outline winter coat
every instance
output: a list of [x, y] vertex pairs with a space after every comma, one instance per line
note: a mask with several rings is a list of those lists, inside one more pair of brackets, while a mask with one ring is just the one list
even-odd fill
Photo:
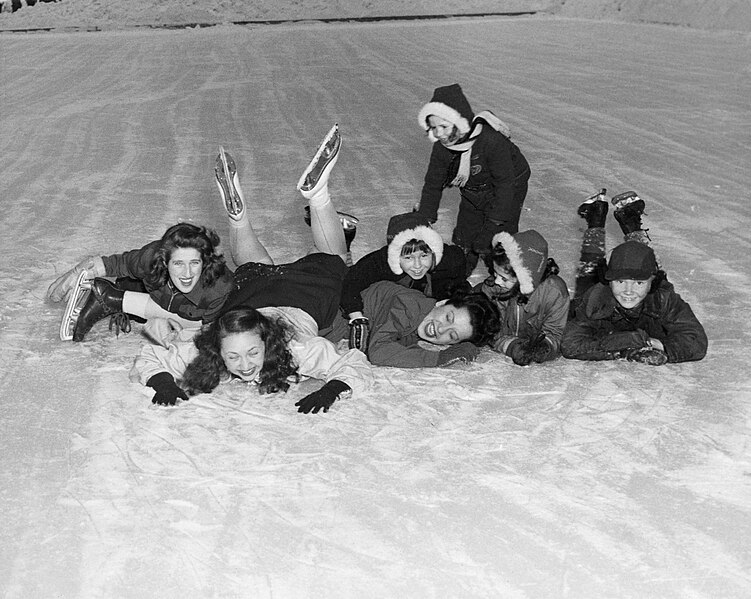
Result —
[[[288, 344], [300, 376], [328, 381], [336, 379], [346, 383], [355, 394], [364, 392], [372, 385], [373, 377], [371, 366], [364, 354], [358, 350], [340, 350], [331, 342], [317, 335], [318, 329], [313, 318], [300, 309], [288, 307], [269, 308], [257, 310], [272, 320], [282, 319], [294, 330], [294, 336]], [[193, 342], [196, 330], [173, 331], [165, 319], [150, 319], [144, 327], [144, 333], [157, 344], [144, 345], [131, 370], [130, 379], [145, 385], [151, 377], [161, 372], [169, 372], [177, 381], [182, 377], [188, 365], [197, 355], [198, 351]]]
[[185, 294], [175, 288], [170, 279], [163, 285], [156, 287], [148, 283], [154, 256], [160, 245], [160, 241], [153, 241], [142, 248], [102, 257], [105, 267], [106, 277], [128, 277], [142, 281], [148, 293], [157, 304], [166, 310], [188, 320], [209, 322], [217, 317], [227, 297], [233, 288], [233, 273], [227, 268], [223, 275], [210, 286], [205, 285], [202, 276], [191, 291]]
[[[484, 192], [491, 195], [491, 201], [485, 213], [486, 218], [498, 222], [506, 220], [508, 214], [516, 212], [514, 197], [515, 193], [514, 184], [516, 179], [526, 181], [530, 175], [530, 168], [526, 159], [518, 147], [508, 138], [488, 125], [484, 125], [481, 133], [477, 136], [471, 149], [470, 174], [466, 185], [460, 189], [462, 194]], [[459, 168], [460, 154], [449, 149], [439, 142], [434, 142], [421, 194], [420, 211], [432, 221], [437, 220], [437, 213], [444, 188], [451, 184]]]
[[619, 305], [609, 286], [599, 283], [587, 290], [578, 303], [573, 318], [569, 319], [562, 340], [562, 354], [567, 358], [585, 360], [609, 360], [619, 357], [617, 352], [605, 350], [601, 348], [601, 341], [612, 333], [641, 331], [649, 337], [660, 340], [664, 346], [669, 362], [679, 362], [701, 360], [706, 354], [708, 343], [706, 333], [689, 306], [675, 291], [671, 283], [664, 279], [655, 291], [649, 293], [637, 308], [628, 311]]
[[344, 280], [340, 305], [345, 316], [353, 312], [363, 311], [363, 301], [361, 293], [377, 281], [391, 281], [408, 288], [416, 289], [425, 295], [439, 300], [449, 298], [454, 290], [466, 285], [466, 263], [463, 251], [457, 246], [444, 244], [442, 257], [440, 263], [420, 280], [414, 280], [407, 273], [395, 274], [388, 264], [388, 245], [368, 254], [351, 267]]
[[475, 287], [475, 291], [481, 291], [492, 300], [499, 309], [501, 317], [501, 331], [491, 344], [496, 351], [505, 354], [512, 342], [519, 338], [532, 339], [538, 332], [543, 332], [552, 350], [548, 355], [548, 361], [559, 356], [561, 340], [566, 323], [569, 309], [569, 293], [565, 283], [558, 275], [552, 275], [540, 282], [529, 296], [527, 303], [519, 303], [519, 294], [505, 301], [495, 299], [490, 285], [483, 283]]
[[[420, 339], [417, 333], [418, 327], [435, 306], [436, 300], [428, 297], [414, 289], [409, 289], [391, 281], [380, 281], [367, 288], [362, 294], [364, 305], [363, 313], [370, 320], [370, 335], [368, 347], [368, 355], [372, 364], [380, 366], [390, 366], [404, 368], [433, 367], [438, 365], [439, 351], [428, 350], [420, 346]], [[348, 337], [347, 321], [341, 317], [327, 338], [335, 342]]]

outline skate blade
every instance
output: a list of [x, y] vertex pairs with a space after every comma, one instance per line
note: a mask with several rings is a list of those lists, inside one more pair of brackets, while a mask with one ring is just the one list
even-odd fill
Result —
[[232, 216], [237, 216], [242, 212], [243, 205], [238, 192], [235, 187], [234, 182], [236, 175], [236, 165], [231, 155], [226, 152], [224, 148], [220, 145], [219, 152], [215, 165], [215, 177], [227, 211]]
[[303, 173], [298, 182], [297, 189], [301, 191], [308, 191], [312, 190], [320, 179], [324, 171], [331, 165], [338, 155], [339, 150], [341, 146], [341, 137], [337, 123], [328, 132], [313, 158]]
[[88, 277], [88, 272], [84, 270], [79, 274], [75, 288], [71, 291], [61, 323], [59, 335], [62, 341], [71, 341], [79, 315], [87, 301], [91, 292], [91, 284], [93, 279]]
[[[355, 229], [360, 220], [356, 217], [347, 213], [336, 211], [343, 229]], [[305, 209], [304, 222], [309, 226], [311, 225], [310, 206], [306, 206]]]

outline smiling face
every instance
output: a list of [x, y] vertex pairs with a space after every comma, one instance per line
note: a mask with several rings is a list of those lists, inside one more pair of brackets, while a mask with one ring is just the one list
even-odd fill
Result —
[[443, 145], [447, 147], [455, 145], [460, 140], [460, 135], [456, 126], [452, 123], [434, 115], [430, 115], [427, 120], [429, 128], [435, 138]]
[[474, 332], [469, 311], [466, 307], [458, 308], [444, 302], [437, 304], [418, 326], [418, 336], [425, 341], [439, 345], [449, 345], [470, 339]]
[[234, 333], [222, 338], [220, 353], [228, 372], [246, 382], [252, 382], [258, 379], [264, 364], [265, 356], [265, 345], [259, 334], [253, 331]]
[[610, 281], [610, 288], [616, 300], [623, 308], [632, 309], [639, 306], [647, 295], [651, 287], [652, 282], [655, 277], [653, 276], [646, 280], [622, 279]]
[[175, 287], [183, 293], [188, 293], [193, 290], [200, 278], [203, 268], [203, 262], [199, 250], [192, 248], [176, 248], [171, 254], [167, 266], [170, 279]]
[[417, 250], [407, 255], [399, 257], [399, 263], [403, 271], [409, 275], [412, 279], [417, 280], [421, 279], [432, 268], [434, 260], [434, 253], [420, 250]]

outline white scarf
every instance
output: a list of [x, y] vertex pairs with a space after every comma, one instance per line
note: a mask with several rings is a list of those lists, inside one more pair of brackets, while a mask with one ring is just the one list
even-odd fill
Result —
[[460, 165], [456, 176], [450, 184], [452, 186], [465, 187], [470, 175], [471, 149], [476, 139], [482, 131], [483, 125], [478, 119], [483, 120], [494, 129], [510, 139], [510, 128], [504, 122], [491, 112], [486, 110], [479, 113], [473, 121], [473, 126], [467, 141], [457, 144], [451, 147], [451, 151], [461, 152]]

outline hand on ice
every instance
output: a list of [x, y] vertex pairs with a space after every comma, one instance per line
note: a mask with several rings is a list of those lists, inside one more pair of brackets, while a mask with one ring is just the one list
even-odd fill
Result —
[[298, 407], [298, 412], [307, 414], [311, 412], [315, 414], [320, 411], [327, 412], [333, 403], [338, 399], [341, 394], [352, 390], [347, 384], [338, 380], [331, 380], [323, 385], [320, 389], [310, 394], [303, 398], [294, 405]]

